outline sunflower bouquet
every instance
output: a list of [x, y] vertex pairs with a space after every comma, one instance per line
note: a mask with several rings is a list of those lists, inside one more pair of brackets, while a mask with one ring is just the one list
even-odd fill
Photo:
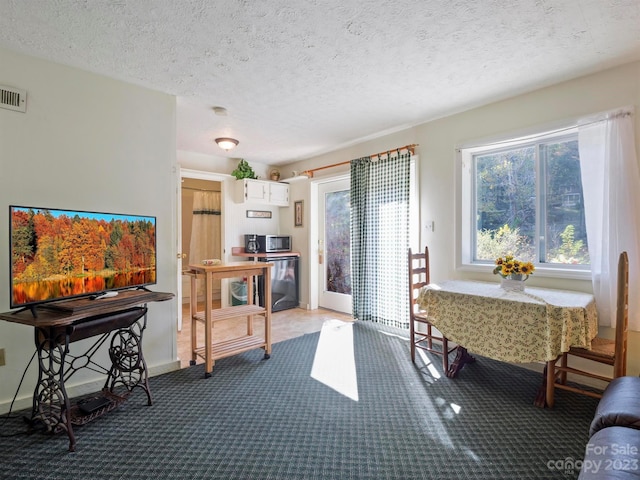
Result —
[[526, 280], [529, 275], [533, 274], [535, 267], [532, 262], [526, 262], [516, 259], [510, 255], [496, 259], [493, 273], [497, 274], [506, 279], [521, 280]]

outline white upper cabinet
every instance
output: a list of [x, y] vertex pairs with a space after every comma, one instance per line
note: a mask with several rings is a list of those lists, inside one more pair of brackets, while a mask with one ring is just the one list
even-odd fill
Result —
[[268, 200], [268, 187], [267, 182], [249, 179], [244, 179], [239, 181], [241, 189], [240, 198], [240, 202], [257, 202], [266, 203]]
[[289, 206], [289, 184], [268, 181], [247, 179], [236, 180], [236, 201], [239, 203], [258, 203], [277, 206]]
[[281, 206], [289, 206], [289, 185], [285, 183], [272, 182], [268, 182], [269, 186], [269, 200], [271, 204]]

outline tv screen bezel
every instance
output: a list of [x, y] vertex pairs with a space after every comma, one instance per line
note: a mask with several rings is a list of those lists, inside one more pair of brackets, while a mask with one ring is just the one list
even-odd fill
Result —
[[[52, 207], [39, 207], [11, 204], [9, 208], [9, 284], [10, 309], [27, 309], [46, 304], [96, 296], [103, 293], [145, 288], [146, 287], [157, 284], [157, 217], [154, 215], [130, 214], [86, 210]], [[117, 219], [127, 219], [152, 220], [155, 229], [154, 242], [154, 249], [156, 253], [156, 273], [153, 281], [119, 287], [108, 288], [93, 292], [88, 292], [75, 295], [70, 295], [21, 303], [14, 303], [13, 286], [13, 275], [14, 267], [12, 251], [13, 241], [13, 218], [12, 214], [15, 209], [32, 210], [38, 212], [44, 211], [66, 213], [72, 218], [76, 214], [83, 215], [104, 216], [106, 219], [110, 217]]]

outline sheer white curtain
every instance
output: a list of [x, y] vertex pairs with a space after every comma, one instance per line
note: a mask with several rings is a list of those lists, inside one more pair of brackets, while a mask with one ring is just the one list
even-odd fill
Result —
[[[631, 108], [608, 113], [604, 118], [589, 121], [583, 126], [579, 126], [579, 148], [585, 208], [585, 217], [594, 291], [601, 325], [615, 327], [616, 289], [616, 277], [618, 257], [622, 251], [628, 251], [630, 264], [630, 292], [639, 292], [640, 258], [640, 172], [636, 157], [633, 115]], [[640, 330], [640, 312], [635, 302], [630, 302], [629, 313], [629, 327], [634, 330]]]

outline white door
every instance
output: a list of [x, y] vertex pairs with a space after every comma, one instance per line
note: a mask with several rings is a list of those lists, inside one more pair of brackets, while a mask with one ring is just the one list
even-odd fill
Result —
[[318, 303], [320, 307], [326, 308], [350, 314], [352, 313], [351, 280], [350, 223], [350, 182], [348, 177], [324, 183], [318, 185], [318, 250], [319, 254], [318, 283]]

